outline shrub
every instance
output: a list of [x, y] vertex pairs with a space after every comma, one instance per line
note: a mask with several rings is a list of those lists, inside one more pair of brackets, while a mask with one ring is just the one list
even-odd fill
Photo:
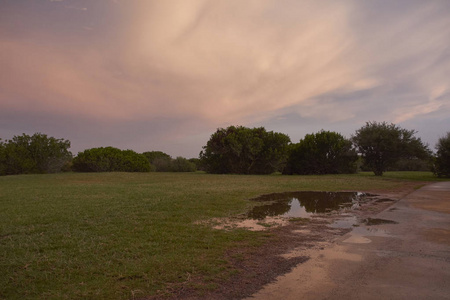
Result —
[[172, 172], [195, 172], [196, 170], [196, 165], [185, 158], [181, 157], [177, 157], [177, 158], [171, 161], [171, 166], [170, 168]]
[[171, 156], [161, 151], [147, 151], [149, 152], [144, 152], [143, 154], [148, 160], [153, 167], [154, 169], [151, 171], [162, 172], [167, 172], [171, 171], [171, 164], [172, 160]]
[[196, 169], [196, 170], [205, 171], [205, 167], [202, 160], [198, 158], [192, 158], [188, 159], [188, 160], [195, 165]]
[[70, 141], [62, 139], [53, 138], [41, 133], [36, 133], [31, 136], [24, 134], [20, 136], [15, 136], [10, 140], [4, 142], [0, 142], [0, 175], [6, 175], [30, 173], [53, 173], [60, 172], [64, 166], [68, 164], [72, 158], [72, 153], [68, 150], [70, 147]]
[[79, 153], [73, 160], [72, 169], [77, 172], [112, 172], [116, 171], [121, 172], [150, 172], [150, 164], [145, 156], [137, 153], [132, 150], [122, 150], [112, 147], [100, 147], [98, 148], [91, 148]]

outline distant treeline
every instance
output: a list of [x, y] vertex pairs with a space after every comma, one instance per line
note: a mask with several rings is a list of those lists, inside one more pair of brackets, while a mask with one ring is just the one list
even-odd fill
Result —
[[84, 150], [74, 157], [70, 151], [70, 141], [51, 137], [41, 133], [37, 133], [31, 136], [24, 134], [5, 141], [0, 141], [0, 175], [62, 172], [66, 171], [85, 172], [193, 172], [197, 170], [220, 174], [270, 174], [278, 171], [284, 174], [331, 174], [354, 173], [360, 170], [371, 171], [380, 176], [386, 171], [432, 171], [438, 176], [450, 176], [450, 132], [440, 139], [436, 146], [437, 152], [435, 156], [419, 138], [415, 137], [416, 131], [403, 129], [394, 124], [372, 122], [368, 122], [349, 139], [336, 132], [322, 130], [316, 133], [308, 134], [297, 143], [293, 143], [286, 134], [268, 131], [264, 127], [250, 128], [239, 126], [232, 126], [217, 129], [211, 136], [198, 158], [188, 159], [181, 157], [173, 158], [162, 151], [151, 151], [140, 153], [130, 150], [122, 150], [112, 147], [101, 147]]

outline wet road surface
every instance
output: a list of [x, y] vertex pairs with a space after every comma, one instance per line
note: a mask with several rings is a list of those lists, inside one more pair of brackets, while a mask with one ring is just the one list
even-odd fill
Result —
[[298, 266], [291, 272], [280, 277], [273, 283], [266, 286], [248, 299], [410, 299], [450, 299], [450, 182], [440, 182], [428, 185], [411, 193], [382, 212], [372, 217], [373, 223], [363, 224], [334, 242], [301, 254], [310, 256], [310, 260]]

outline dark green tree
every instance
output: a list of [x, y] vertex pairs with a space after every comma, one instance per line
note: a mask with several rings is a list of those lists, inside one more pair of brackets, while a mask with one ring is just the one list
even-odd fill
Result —
[[381, 176], [388, 168], [394, 166], [401, 158], [412, 159], [426, 159], [430, 156], [430, 152], [427, 146], [423, 144], [420, 138], [415, 137], [416, 131], [403, 129], [394, 124], [371, 122], [367, 122], [366, 125], [357, 130], [354, 136], [352, 136], [352, 140], [357, 150], [361, 155], [367, 168], [373, 171], [376, 176]]
[[450, 177], [450, 132], [447, 132], [446, 136], [442, 137], [439, 139], [437, 144], [436, 145], [436, 150], [437, 150], [435, 162], [434, 167], [434, 172], [436, 176], [442, 177], [447, 176], [445, 177]]
[[32, 173], [51, 173], [60, 172], [64, 166], [68, 164], [72, 158], [72, 153], [68, 150], [70, 147], [70, 141], [62, 139], [53, 138], [41, 133], [36, 133], [31, 136], [24, 134], [20, 136], [15, 136], [11, 139], [0, 143], [0, 175]]
[[267, 132], [264, 127], [256, 128], [248, 128], [241, 126], [230, 126], [226, 129], [220, 128], [213, 134], [200, 154], [200, 158], [207, 172], [214, 173], [257, 174], [269, 174], [282, 168], [287, 158], [287, 148], [290, 141], [288, 136], [281, 133]]
[[132, 150], [122, 150], [112, 147], [101, 147], [97, 148], [91, 148], [79, 153], [73, 160], [72, 169], [77, 172], [149, 172], [151, 167], [149, 161], [144, 155], [136, 153]]
[[338, 133], [323, 130], [314, 134], [307, 134], [299, 143], [290, 145], [289, 157], [285, 168], [282, 174], [300, 174], [304, 175], [311, 174], [329, 174], [352, 173], [356, 173], [356, 162], [358, 158], [356, 151], [352, 149], [352, 142]]

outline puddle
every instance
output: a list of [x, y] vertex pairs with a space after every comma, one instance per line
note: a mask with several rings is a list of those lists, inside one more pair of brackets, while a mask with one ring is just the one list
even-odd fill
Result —
[[375, 195], [358, 192], [289, 192], [285, 193], [279, 193], [264, 195], [254, 199], [254, 201], [267, 202], [266, 204], [260, 205], [253, 208], [247, 215], [248, 218], [255, 219], [263, 219], [267, 217], [272, 217], [277, 216], [285, 218], [311, 218], [313, 215], [355, 209], [359, 207], [360, 203], [365, 201], [370, 197]]
[[334, 221], [330, 226], [333, 228], [343, 228], [341, 229], [347, 228], [351, 228], [357, 225], [358, 224], [358, 220], [356, 216], [346, 216], [344, 217]]
[[370, 227], [371, 228], [363, 227], [355, 227], [350, 233], [350, 237], [343, 241], [345, 243], [351, 243], [360, 244], [369, 243], [372, 241], [367, 237], [390, 237], [391, 235], [389, 234], [384, 230], [374, 228]]
[[[218, 229], [224, 229], [243, 228], [258, 231], [278, 226], [284, 226], [291, 222], [298, 224], [308, 224], [313, 217], [316, 222], [322, 221], [328, 224], [328, 218], [322, 214], [333, 214], [333, 218], [338, 217], [330, 226], [337, 229], [350, 228], [358, 225], [358, 219], [354, 216], [348, 213], [355, 209], [358, 209], [362, 203], [373, 199], [376, 195], [359, 192], [307, 192], [292, 192], [268, 194], [250, 200], [261, 202], [256, 206], [240, 219], [217, 219], [213, 220], [213, 228]], [[305, 234], [307, 232], [297, 232]]]

